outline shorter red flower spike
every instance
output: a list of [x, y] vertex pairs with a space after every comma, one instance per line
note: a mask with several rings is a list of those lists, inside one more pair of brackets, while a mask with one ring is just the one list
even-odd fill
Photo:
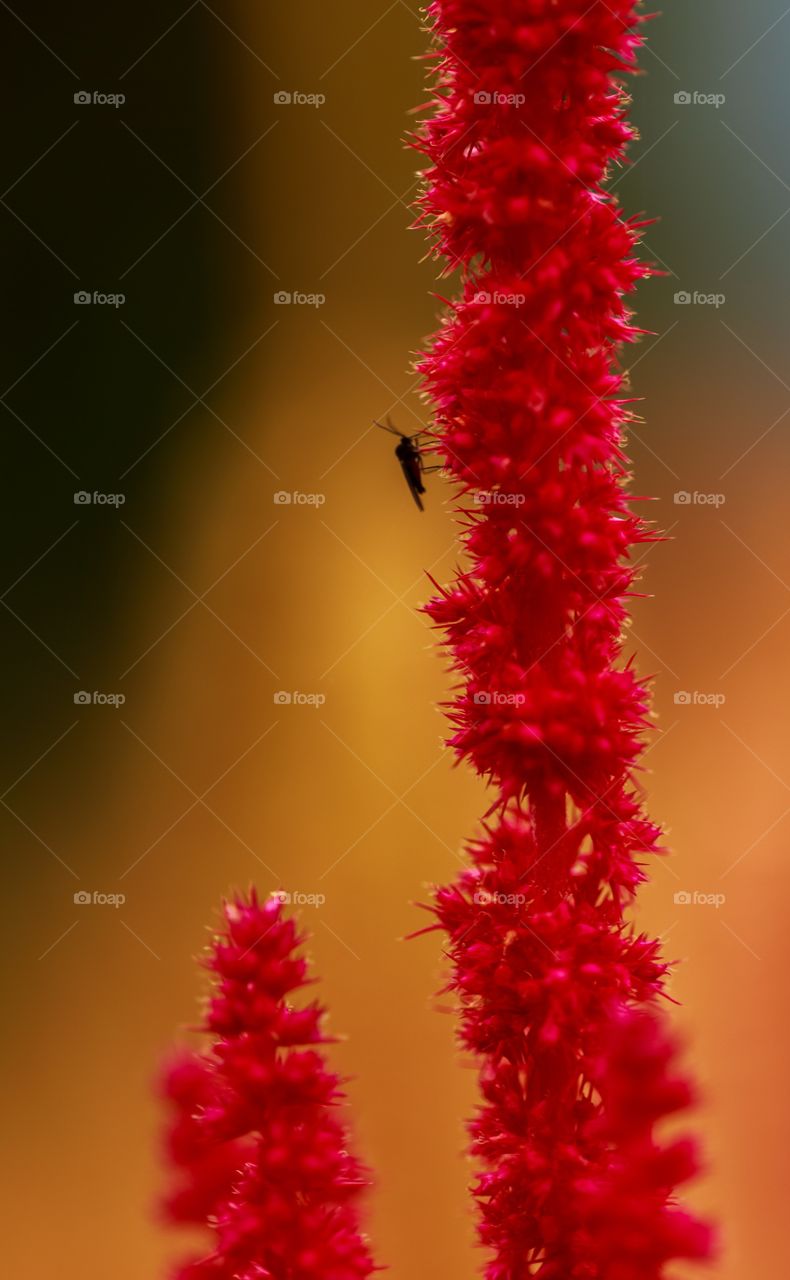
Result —
[[214, 939], [207, 965], [216, 979], [203, 1026], [213, 1041], [210, 1052], [180, 1055], [166, 1072], [165, 1091], [174, 1112], [168, 1135], [169, 1158], [176, 1171], [175, 1185], [164, 1205], [172, 1221], [205, 1224], [214, 1232], [215, 1247], [212, 1253], [179, 1267], [174, 1280], [363, 1280], [376, 1269], [361, 1231], [356, 1200], [370, 1180], [365, 1168], [348, 1152], [347, 1134], [336, 1112], [342, 1096], [340, 1078], [329, 1070], [321, 1050], [323, 1010], [316, 1002], [294, 1009], [286, 997], [309, 983], [306, 960], [295, 953], [302, 940], [276, 895], [261, 904], [253, 891], [224, 905], [224, 931]]

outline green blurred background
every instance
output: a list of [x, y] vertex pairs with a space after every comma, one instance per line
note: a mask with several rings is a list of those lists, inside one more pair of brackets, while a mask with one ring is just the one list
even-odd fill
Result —
[[[400, 144], [424, 95], [422, 16], [407, 1], [262, 7], [226, 2], [55, 5], [49, 0], [29, 9], [4, 5], [6, 138], [2, 203], [6, 331], [1, 353], [6, 461], [3, 610], [5, 718], [1, 820], [4, 829], [6, 1026], [8, 1273], [38, 1279], [160, 1276], [181, 1247], [156, 1222], [158, 1111], [151, 1086], [164, 1048], [195, 1015], [202, 982], [193, 964], [221, 895], [237, 884], [326, 896], [303, 914], [335, 1029], [349, 1036], [335, 1056], [350, 1075], [358, 1145], [378, 1171], [370, 1228], [395, 1280], [472, 1278], [478, 1263], [466, 1204], [462, 1120], [474, 1100], [474, 1073], [456, 1057], [452, 1020], [433, 1008], [442, 968], [437, 940], [398, 941], [419, 925], [425, 883], [451, 877], [486, 798], [441, 750], [442, 667], [417, 608], [428, 592], [424, 570], [447, 580], [456, 554], [447, 494], [435, 478], [424, 517], [412, 508], [386, 439], [368, 424], [388, 412], [405, 430], [425, 421], [409, 359], [436, 321], [435, 270], [409, 225], [416, 157]], [[788, 276], [787, 66], [790, 20], [776, 3], [676, 6], [651, 25], [632, 110], [643, 137], [614, 181], [627, 211], [657, 215], [646, 250], [667, 274], [641, 288], [638, 321], [655, 334], [628, 355], [647, 421], [631, 437], [636, 492], [659, 497], [652, 514], [674, 539], [651, 550], [631, 636], [643, 672], [654, 673], [658, 724], [645, 783], [673, 850], [642, 897], [639, 918], [681, 962], [673, 986], [707, 1103], [700, 1119], [713, 1170], [696, 1201], [721, 1213], [727, 1238], [721, 1280], [783, 1274], [790, 1261], [783, 1216], [787, 1161], [787, 864], [790, 539], [787, 526]], [[125, 295], [122, 305], [74, 303], [81, 291]], [[121, 907], [74, 901], [80, 893], [126, 895]], [[78, 492], [123, 496], [123, 505], [74, 502]], [[718, 908], [674, 897], [724, 894]], [[124, 94], [119, 106], [92, 97]]]

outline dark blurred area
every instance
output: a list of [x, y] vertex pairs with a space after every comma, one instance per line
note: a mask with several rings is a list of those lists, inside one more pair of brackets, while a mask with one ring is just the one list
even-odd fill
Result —
[[[7, 456], [4, 537], [2, 637], [5, 652], [6, 764], [12, 768], [36, 750], [43, 727], [63, 725], [75, 690], [117, 682], [115, 636], [135, 591], [145, 588], [138, 546], [117, 517], [134, 512], [154, 534], [168, 523], [169, 493], [222, 426], [197, 399], [220, 373], [229, 333], [234, 333], [257, 288], [254, 256], [229, 230], [239, 198], [238, 136], [226, 70], [235, 39], [200, 5], [145, 2], [117, 7], [84, 2], [68, 6], [45, 2], [17, 15], [0, 12], [7, 60], [2, 91], [7, 127], [3, 161], [2, 230], [7, 326], [0, 358]], [[123, 507], [74, 502], [80, 492], [122, 497]], [[260, 215], [261, 243], [266, 242], [266, 208]]]

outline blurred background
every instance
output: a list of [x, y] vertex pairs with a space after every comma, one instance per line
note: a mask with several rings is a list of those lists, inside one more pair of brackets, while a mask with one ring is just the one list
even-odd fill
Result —
[[[432, 479], [423, 516], [412, 506], [386, 438], [368, 424], [387, 413], [407, 432], [425, 421], [409, 360], [436, 321], [435, 272], [409, 223], [416, 157], [402, 147], [412, 107], [424, 100], [422, 15], [408, 0], [257, 6], [231, 0], [41, 3], [2, 5], [6, 129], [1, 206], [6, 336], [0, 352], [5, 457], [2, 626], [5, 717], [0, 814], [4, 837], [5, 1119], [8, 1274], [81, 1280], [159, 1276], [184, 1247], [155, 1221], [159, 1111], [151, 1086], [164, 1050], [195, 1017], [203, 982], [194, 964], [223, 893], [248, 883], [326, 899], [302, 912], [334, 1029], [347, 1035], [335, 1059], [351, 1076], [357, 1145], [379, 1174], [369, 1225], [393, 1280], [471, 1280], [478, 1264], [468, 1212], [462, 1120], [474, 1101], [474, 1074], [454, 1050], [452, 1019], [434, 1009], [442, 969], [438, 939], [398, 940], [424, 922], [416, 907], [428, 883], [449, 879], [486, 803], [479, 784], [441, 751], [443, 667], [417, 608], [428, 592], [425, 570], [446, 581], [454, 567], [454, 531], [442, 482]], [[656, 333], [628, 354], [647, 422], [631, 436], [636, 492], [658, 497], [652, 513], [673, 539], [650, 550], [631, 636], [643, 673], [654, 673], [657, 722], [645, 785], [673, 850], [641, 897], [638, 918], [679, 962], [672, 989], [706, 1105], [699, 1118], [712, 1170], [694, 1198], [724, 1220], [723, 1280], [786, 1273], [790, 1259], [783, 1209], [787, 1179], [788, 931], [790, 532], [787, 527], [790, 223], [786, 80], [790, 19], [777, 0], [674, 7], [650, 26], [632, 111], [643, 135], [614, 181], [626, 211], [656, 215], [645, 250], [666, 274], [640, 290], [639, 323]]]

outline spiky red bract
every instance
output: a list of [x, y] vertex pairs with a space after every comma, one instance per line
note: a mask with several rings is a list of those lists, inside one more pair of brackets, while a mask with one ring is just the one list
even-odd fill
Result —
[[[638, 260], [639, 223], [624, 219], [605, 181], [633, 135], [621, 82], [641, 42], [636, 6], [629, 0], [436, 0], [428, 8], [437, 41], [434, 110], [414, 142], [429, 160], [418, 222], [427, 227], [446, 272], [461, 267], [462, 287], [418, 365], [435, 411], [435, 450], [460, 489], [459, 518], [466, 565], [426, 608], [444, 638], [459, 684], [447, 709], [455, 752], [492, 785], [494, 820], [471, 850], [472, 865], [452, 886], [436, 891], [434, 910], [449, 939], [453, 986], [460, 1000], [462, 1044], [481, 1059], [482, 1105], [469, 1127], [481, 1170], [475, 1189], [488, 1280], [659, 1280], [673, 1256], [706, 1256], [709, 1233], [672, 1207], [673, 1186], [691, 1170], [690, 1151], [662, 1152], [652, 1134], [672, 1072], [655, 1008], [666, 969], [657, 942], [636, 933], [625, 916], [660, 834], [645, 814], [635, 779], [649, 716], [647, 690], [621, 652], [638, 548], [656, 537], [630, 510], [623, 436], [630, 417], [619, 348], [638, 337], [625, 298], [650, 270]], [[628, 1083], [638, 1078], [656, 1104], [648, 1124]]]
[[329, 1069], [324, 1052], [323, 1009], [316, 1002], [294, 1007], [288, 997], [309, 983], [306, 960], [296, 951], [302, 940], [277, 896], [260, 903], [254, 892], [225, 903], [223, 930], [214, 938], [206, 964], [215, 979], [202, 1029], [212, 1038], [210, 1052], [182, 1055], [166, 1074], [166, 1091], [174, 1110], [168, 1145], [176, 1171], [175, 1188], [165, 1204], [171, 1218], [210, 1226], [215, 1245], [205, 1256], [182, 1266], [176, 1280], [364, 1280], [376, 1269], [361, 1229], [357, 1198], [369, 1184], [368, 1173], [348, 1149], [348, 1135], [340, 1117], [341, 1079]]
[[217, 1143], [207, 1131], [203, 1119], [205, 1109], [213, 1105], [216, 1092], [216, 1076], [211, 1061], [197, 1052], [183, 1050], [171, 1057], [163, 1076], [162, 1088], [170, 1110], [170, 1120], [166, 1136], [166, 1154], [173, 1169], [173, 1186], [162, 1206], [170, 1221], [204, 1225], [229, 1197], [239, 1171], [251, 1153], [251, 1147], [242, 1140]]

